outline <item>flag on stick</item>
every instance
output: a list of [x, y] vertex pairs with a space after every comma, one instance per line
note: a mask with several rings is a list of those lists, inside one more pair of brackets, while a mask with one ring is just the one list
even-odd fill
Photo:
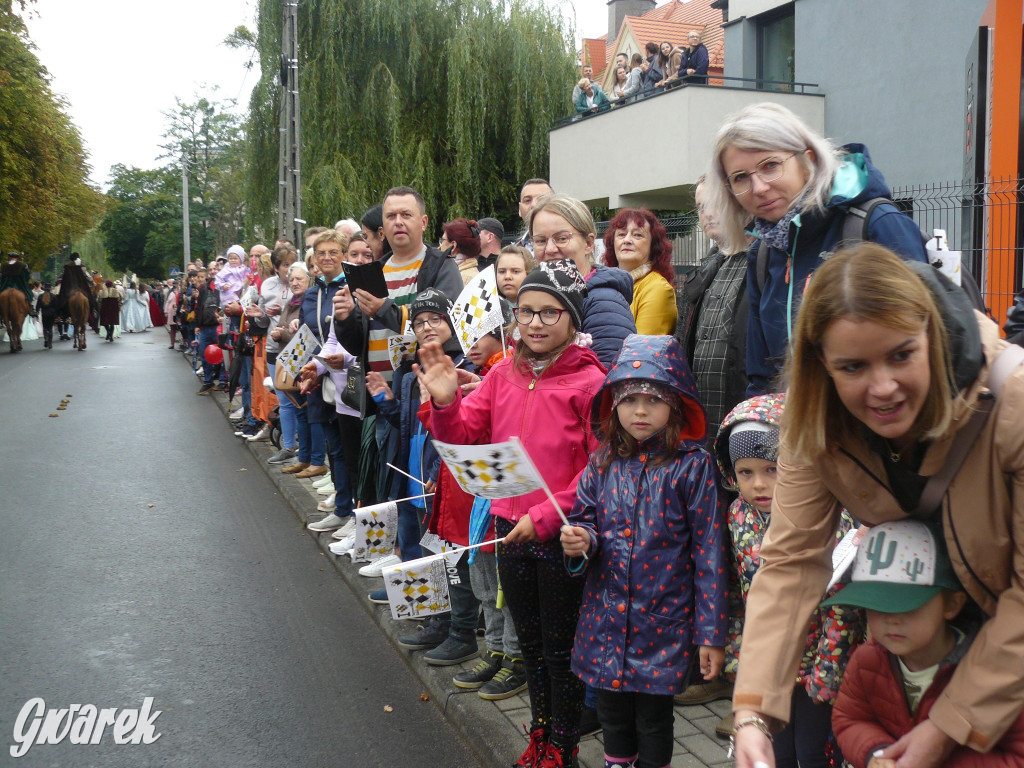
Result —
[[320, 348], [320, 344], [308, 326], [302, 325], [289, 343], [278, 353], [276, 365], [285, 367], [293, 378], [298, 378], [301, 369]]
[[391, 501], [360, 508], [355, 510], [356, 529], [354, 549], [352, 555], [352, 562], [372, 562], [382, 557], [393, 553], [397, 535], [397, 502]]
[[482, 337], [503, 325], [503, 316], [496, 281], [495, 269], [492, 265], [472, 278], [455, 301], [449, 313], [457, 337], [465, 353]]

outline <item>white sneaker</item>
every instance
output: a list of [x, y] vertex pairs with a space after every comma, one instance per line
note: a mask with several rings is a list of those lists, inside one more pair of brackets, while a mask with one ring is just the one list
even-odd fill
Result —
[[359, 574], [368, 577], [380, 577], [384, 568], [400, 564], [401, 560], [399, 556], [392, 554], [383, 557], [359, 569]]
[[321, 520], [308, 524], [307, 529], [317, 532], [328, 532], [340, 528], [346, 524], [346, 519], [340, 517], [333, 513], [331, 513]]
[[331, 553], [340, 556], [350, 554], [354, 544], [354, 537], [348, 537], [345, 539], [340, 541], [332, 542], [328, 548]]
[[332, 477], [329, 471], [322, 476], [315, 479], [312, 483], [314, 488], [319, 488], [327, 484], [332, 484]]
[[356, 529], [356, 522], [354, 516], [350, 516], [344, 519], [348, 521], [331, 535], [333, 539], [341, 540], [350, 536], [354, 537]]
[[264, 424], [257, 433], [247, 438], [249, 442], [269, 441], [270, 427], [268, 424]]
[[334, 485], [330, 482], [326, 483], [328, 484], [323, 485], [316, 489], [316, 494], [324, 496], [333, 496], [336, 492]]
[[332, 512], [335, 508], [335, 494], [332, 494], [326, 498], [318, 504], [318, 510], [325, 512]]
[[234, 411], [230, 412], [228, 418], [232, 420], [236, 420], [241, 419], [244, 414], [244, 407], [240, 407]]

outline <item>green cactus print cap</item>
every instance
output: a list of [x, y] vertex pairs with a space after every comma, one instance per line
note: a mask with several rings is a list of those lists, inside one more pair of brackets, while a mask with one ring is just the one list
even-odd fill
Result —
[[837, 604], [856, 606], [885, 613], [906, 613], [918, 609], [943, 589], [959, 591], [963, 589], [954, 572], [940, 531], [920, 521], [905, 520], [880, 524], [871, 528], [860, 544], [853, 565], [851, 583], [830, 598], [822, 602], [822, 606]]

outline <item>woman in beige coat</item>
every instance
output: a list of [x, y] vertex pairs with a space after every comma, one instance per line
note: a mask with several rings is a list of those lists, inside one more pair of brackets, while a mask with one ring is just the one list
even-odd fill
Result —
[[[832, 574], [833, 538], [842, 506], [860, 523], [871, 525], [915, 515], [940, 522], [958, 578], [985, 615], [982, 630], [927, 719], [882, 754], [899, 768], [937, 768], [958, 743], [983, 753], [993, 747], [1024, 706], [1024, 370], [1007, 354], [996, 368], [1015, 362], [993, 397], [988, 388], [993, 364], [1007, 346], [994, 322], [973, 311], [965, 295], [928, 264], [907, 264], [881, 246], [863, 242], [832, 257], [816, 272], [802, 302], [787, 368], [788, 391], [771, 524], [760, 553], [764, 561], [749, 595], [744, 645], [734, 696], [736, 764], [739, 768], [774, 765], [769, 735], [787, 721], [793, 677], [801, 654], [804, 629]], [[935, 503], [928, 503], [927, 479], [944, 471], [956, 474]], [[946, 464], [962, 433], [967, 457], [956, 471]], [[993, 406], [976, 439], [966, 438], [974, 414]]]

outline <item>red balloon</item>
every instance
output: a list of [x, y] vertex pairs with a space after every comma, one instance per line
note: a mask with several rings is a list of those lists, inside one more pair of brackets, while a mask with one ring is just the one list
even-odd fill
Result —
[[212, 344], [206, 347], [204, 351], [204, 356], [207, 362], [213, 365], [217, 365], [223, 363], [223, 351], [219, 346]]

